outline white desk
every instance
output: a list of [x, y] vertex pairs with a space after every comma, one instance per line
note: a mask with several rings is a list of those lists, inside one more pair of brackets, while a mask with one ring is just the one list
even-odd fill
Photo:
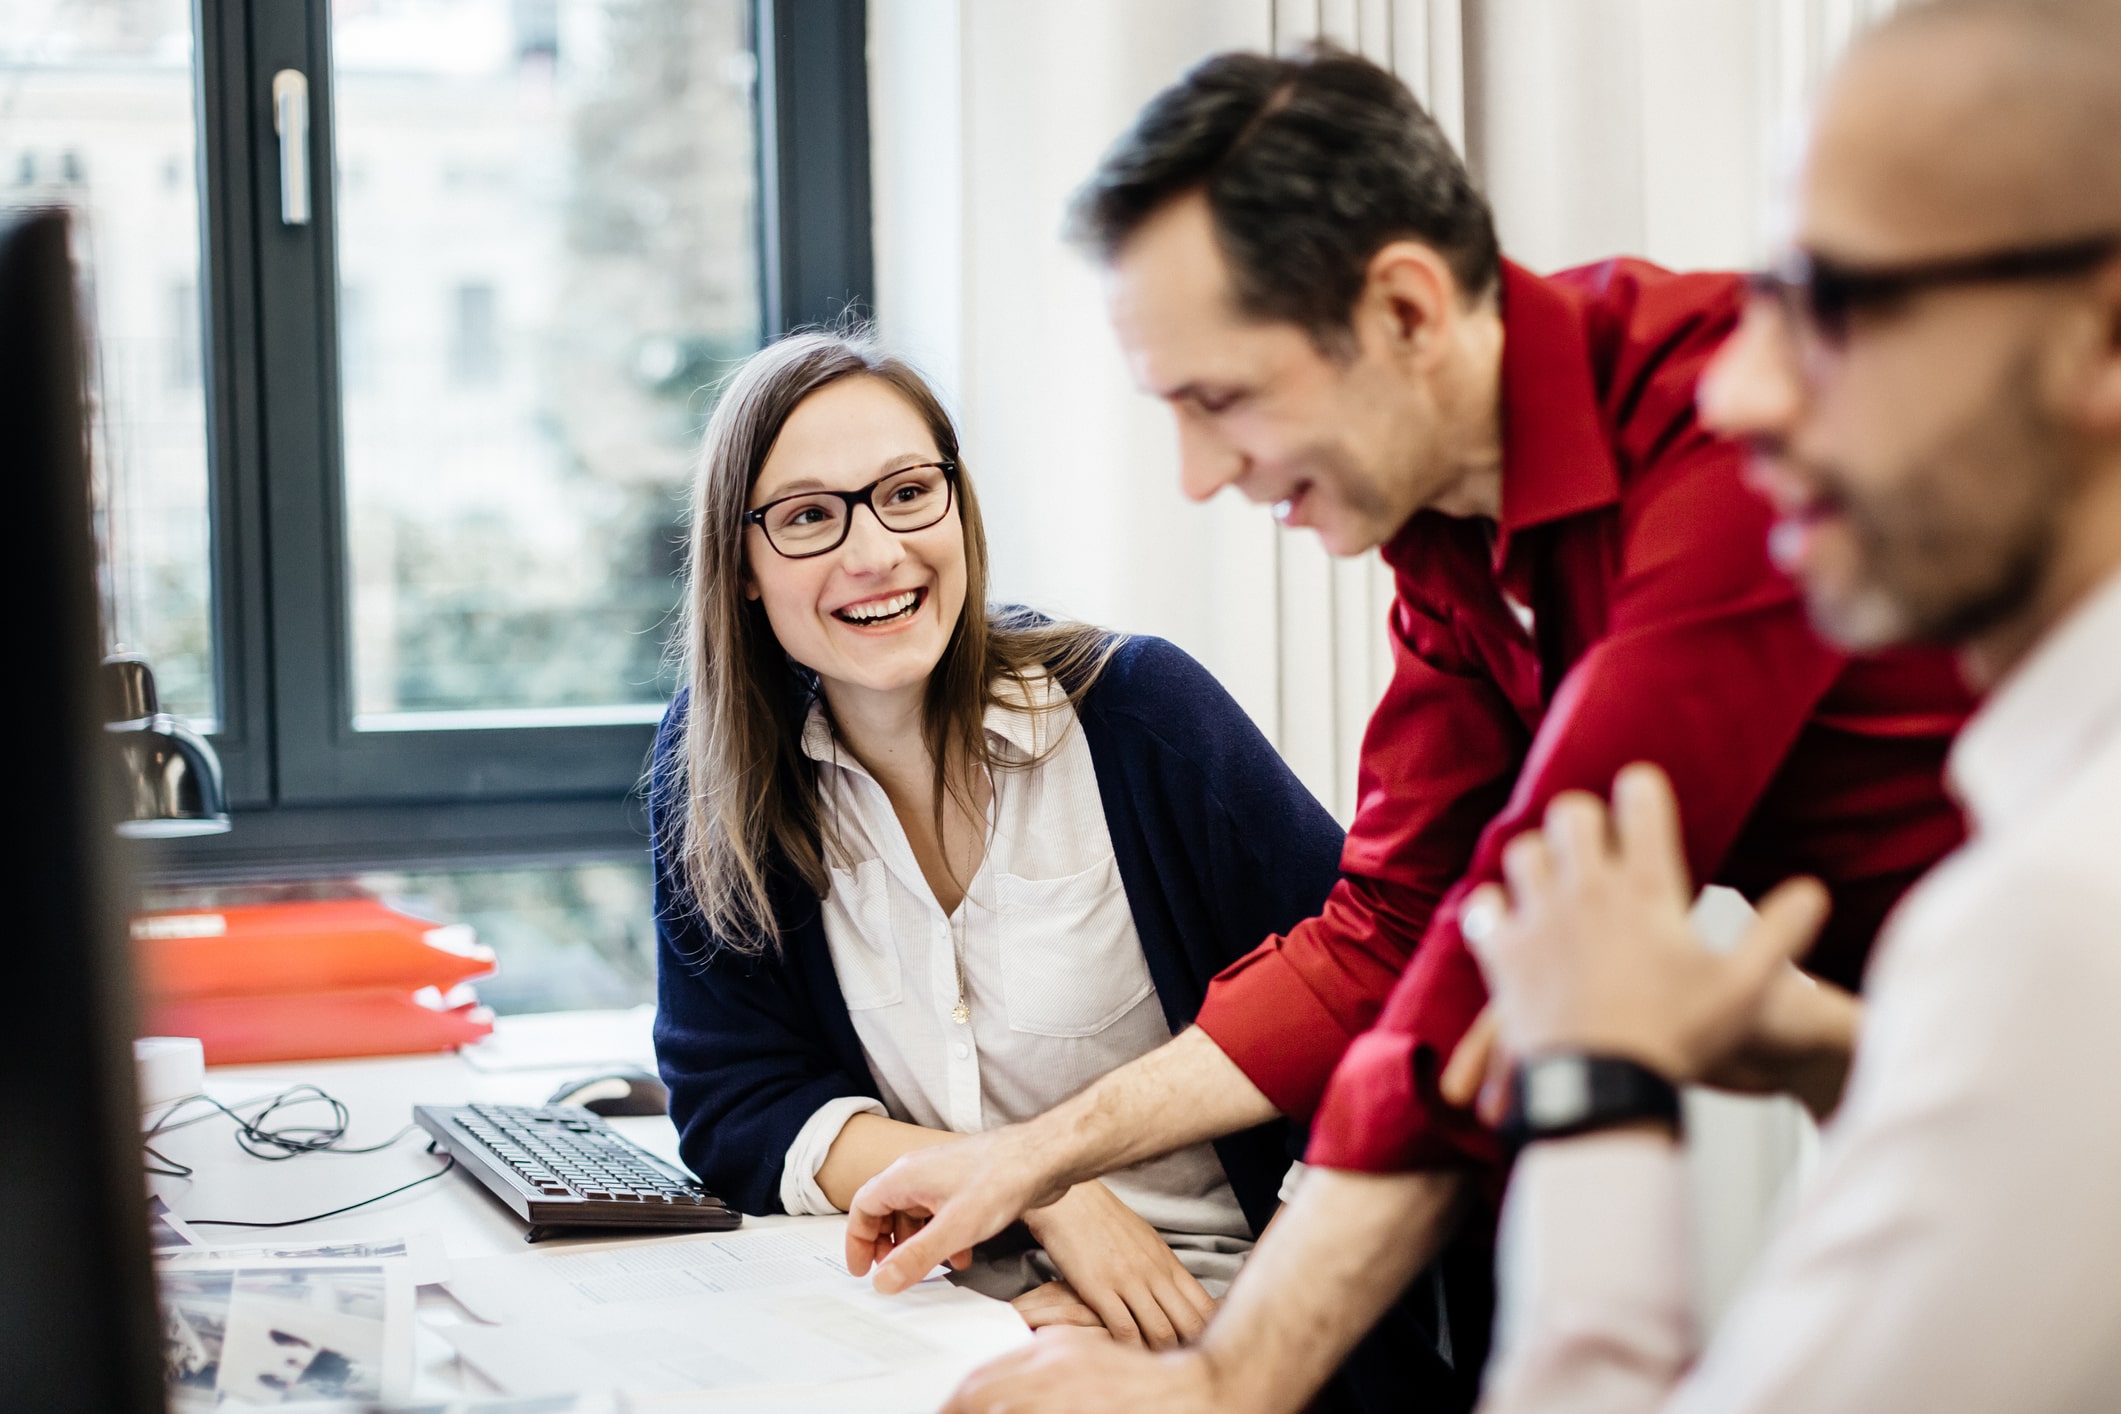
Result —
[[[558, 1064], [484, 1071], [457, 1054], [214, 1068], [207, 1072], [206, 1088], [213, 1097], [231, 1105], [301, 1084], [314, 1084], [350, 1108], [349, 1148], [381, 1142], [410, 1121], [414, 1103], [542, 1103], [558, 1084], [606, 1068], [596, 1060], [627, 1060], [653, 1069], [645, 1010], [633, 1013], [588, 1013], [502, 1018], [493, 1059], [510, 1064], [569, 1055]], [[179, 1217], [278, 1220], [336, 1208], [435, 1172], [440, 1162], [417, 1131], [390, 1149], [370, 1155], [314, 1154], [275, 1162], [248, 1156], [235, 1145], [231, 1120], [218, 1116], [157, 1139], [157, 1150], [196, 1171], [190, 1179], [154, 1178], [153, 1188]], [[215, 1245], [406, 1236], [425, 1231], [440, 1235], [452, 1260], [523, 1253], [523, 1224], [474, 1178], [454, 1172], [401, 1194], [339, 1216], [284, 1229], [199, 1228], [200, 1239]], [[415, 1398], [494, 1392], [481, 1375], [462, 1363], [432, 1327], [463, 1319], [460, 1309], [440, 1290], [422, 1288]], [[627, 1138], [676, 1163], [677, 1132], [665, 1116], [611, 1121]], [[837, 1223], [837, 1218], [746, 1217], [744, 1231], [771, 1225]], [[606, 1237], [543, 1241], [537, 1250], [613, 1241]], [[299, 1123], [324, 1113], [314, 1105], [287, 1117]]]

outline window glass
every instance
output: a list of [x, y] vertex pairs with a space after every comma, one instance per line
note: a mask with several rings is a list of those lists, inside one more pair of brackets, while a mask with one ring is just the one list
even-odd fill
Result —
[[474, 984], [481, 1001], [502, 1013], [629, 1007], [655, 1000], [655, 947], [650, 869], [645, 860], [492, 870], [368, 875], [357, 882], [362, 889], [420, 916], [470, 924], [483, 942], [495, 948], [500, 972]]
[[757, 344], [761, 322], [750, 0], [334, 0], [332, 12], [342, 400], [356, 724], [361, 729], [652, 720], [668, 694], [662, 659], [680, 560], [682, 492], [715, 379]]
[[153, 663], [164, 705], [210, 730], [217, 715], [213, 666], [208, 482], [193, 43], [189, 0], [8, 0], [0, 5], [0, 208], [61, 205], [72, 210], [75, 252], [89, 322], [92, 454], [110, 645], [141, 652]]

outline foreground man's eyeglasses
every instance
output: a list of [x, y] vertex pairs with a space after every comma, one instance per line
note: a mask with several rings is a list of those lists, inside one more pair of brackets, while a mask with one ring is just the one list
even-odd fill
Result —
[[1924, 290], [1954, 285], [2055, 278], [2088, 272], [2121, 250], [2121, 232], [1994, 251], [1895, 266], [1861, 266], [1800, 249], [1789, 252], [1768, 269], [1747, 276], [1748, 289], [1756, 298], [1773, 301], [1793, 324], [1832, 346], [1845, 344], [1852, 316], [1861, 309], [1878, 307]]

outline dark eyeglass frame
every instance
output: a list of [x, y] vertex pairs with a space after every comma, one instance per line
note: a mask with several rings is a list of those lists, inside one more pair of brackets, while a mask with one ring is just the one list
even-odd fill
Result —
[[1887, 305], [1924, 290], [1957, 285], [2056, 278], [2089, 272], [2121, 250], [2121, 232], [2013, 248], [1897, 266], [1859, 266], [1800, 249], [1789, 252], [1772, 267], [1746, 276], [1748, 290], [1755, 298], [1772, 301], [1795, 328], [1813, 331], [1824, 344], [1838, 348], [1847, 342], [1851, 320], [1857, 312]]
[[[745, 512], [742, 518], [744, 522], [758, 527], [773, 550], [784, 558], [803, 559], [830, 553], [844, 544], [859, 508], [866, 506], [884, 529], [896, 534], [910, 534], [933, 527], [947, 517], [954, 504], [959, 465], [948, 458], [899, 467], [865, 486], [854, 491], [810, 490], [781, 497]], [[841, 523], [841, 533], [832, 543], [815, 549], [791, 552], [780, 547], [765, 524], [766, 515], [780, 504], [820, 497], [837, 498], [846, 504], [847, 512]], [[917, 526], [894, 526], [888, 523], [873, 502], [874, 493], [884, 484], [908, 473], [929, 468], [940, 470], [943, 475], [945, 495], [941, 508], [933, 519]]]

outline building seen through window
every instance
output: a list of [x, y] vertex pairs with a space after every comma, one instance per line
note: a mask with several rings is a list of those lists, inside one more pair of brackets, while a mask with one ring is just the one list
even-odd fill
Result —
[[0, 208], [63, 206], [72, 211], [75, 252], [91, 334], [91, 425], [106, 608], [112, 645], [145, 652], [155, 663], [163, 701], [207, 727], [217, 718], [212, 631], [206, 396], [204, 385], [192, 18], [188, 0], [9, 0], [0, 6]]
[[690, 457], [719, 373], [757, 345], [761, 320], [750, 6], [737, 0], [340, 0], [332, 6], [334, 133], [341, 182], [337, 194], [340, 356], [356, 726], [370, 729], [653, 718], [669, 693], [662, 666], [682, 539], [680, 519]]
[[[347, 634], [354, 725], [369, 728], [651, 720], [670, 691], [662, 660], [676, 589], [687, 464], [720, 374], [760, 342], [761, 311], [754, 61], [747, 0], [331, 0], [332, 193], [318, 211], [334, 221], [337, 428], [342, 442]], [[70, 207], [91, 323], [94, 460], [107, 606], [116, 644], [150, 656], [168, 705], [210, 727], [217, 721], [209, 454], [211, 291], [202, 271], [194, 16], [188, 0], [8, 0], [0, 6], [0, 205]]]

